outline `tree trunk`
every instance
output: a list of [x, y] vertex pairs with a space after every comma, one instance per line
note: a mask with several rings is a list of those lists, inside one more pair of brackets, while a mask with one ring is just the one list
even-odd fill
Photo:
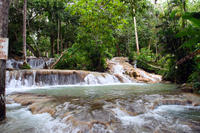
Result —
[[58, 30], [57, 43], [57, 54], [61, 53], [59, 52], [60, 46], [59, 47], [60, 35], [60, 21], [58, 19]]
[[51, 47], [51, 56], [53, 59], [54, 55], [54, 41], [55, 41], [53, 36], [52, 35], [50, 39]]
[[120, 49], [118, 44], [116, 44], [117, 54], [118, 57], [120, 57]]
[[139, 45], [138, 38], [137, 29], [136, 18], [135, 15], [133, 19], [134, 19], [135, 35], [136, 43], [137, 53], [139, 56]]
[[[4, 120], [6, 118], [6, 114], [5, 97], [5, 82], [6, 72], [5, 74], [6, 68], [6, 60], [0, 60], [0, 121]], [[10, 0], [0, 0], [0, 37], [5, 38], [7, 37], [8, 31], [8, 20], [9, 8], [9, 4]]]
[[[186, 1], [183, 1], [182, 5], [183, 7], [182, 6], [183, 10], [184, 13], [181, 14], [185, 14], [187, 12], [186, 7]], [[186, 19], [183, 19], [182, 17], [182, 28], [185, 28], [186, 26], [186, 21], [187, 23]]]
[[186, 61], [191, 59], [195, 57], [195, 56], [200, 54], [200, 50], [197, 50], [193, 52], [184, 57], [177, 62], [176, 65], [179, 65], [185, 62]]
[[66, 50], [62, 52], [60, 56], [50, 67], [50, 69], [53, 69], [55, 66], [60, 60], [64, 55], [64, 53], [68, 50]]
[[32, 52], [34, 56], [39, 57], [41, 56], [41, 54], [39, 50], [37, 49], [35, 50], [31, 45], [27, 44], [27, 49], [31, 51]]
[[156, 43], [156, 58], [158, 55], [158, 45]]
[[23, 56], [24, 60], [25, 64], [27, 62], [26, 59], [26, 18], [27, 14], [26, 16], [27, 10], [27, 0], [24, 0], [24, 8], [23, 21], [23, 50], [24, 58]]
[[130, 42], [131, 38], [131, 34], [129, 30], [128, 31], [128, 43], [126, 43], [126, 53], [127, 51], [126, 57], [128, 53], [128, 56], [130, 54], [130, 50], [129, 45], [131, 41]]
[[151, 38], [149, 41], [148, 49], [150, 50], [151, 48]]
[[61, 52], [63, 52], [64, 48], [63, 43], [63, 39], [61, 35], [61, 43], [60, 41], [61, 47]]

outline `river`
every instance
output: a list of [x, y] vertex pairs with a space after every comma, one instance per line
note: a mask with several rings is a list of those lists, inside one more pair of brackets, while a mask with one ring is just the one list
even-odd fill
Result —
[[187, 94], [180, 92], [176, 85], [170, 84], [164, 84], [158, 83], [154, 84], [140, 83], [124, 83], [126, 84], [91, 85], [73, 85], [46, 87], [40, 87], [13, 90], [13, 92], [9, 90], [9, 94], [7, 94], [7, 118], [6, 122], [0, 125], [0, 129], [1, 133], [199, 133], [200, 129], [200, 106], [192, 106], [190, 99]]

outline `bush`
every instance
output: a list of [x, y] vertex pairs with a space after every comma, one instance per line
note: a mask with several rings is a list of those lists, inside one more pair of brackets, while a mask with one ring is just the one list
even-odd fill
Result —
[[132, 52], [129, 56], [129, 60], [131, 63], [135, 60], [137, 60], [137, 67], [140, 68], [144, 69], [145, 71], [152, 72], [159, 74], [161, 74], [165, 73], [166, 70], [168, 66], [168, 55], [164, 57], [160, 57], [156, 56], [157, 55], [150, 50], [146, 48], [142, 48], [139, 55], [136, 52]]
[[97, 46], [100, 48], [96, 48], [96, 46], [92, 45], [89, 47], [79, 48], [80, 45], [76, 44], [74, 44], [73, 47], [68, 49], [66, 53], [64, 53], [64, 55], [56, 65], [55, 68], [58, 69], [68, 69], [83, 70], [100, 71], [105, 71], [107, 67], [106, 64], [106, 58], [112, 57], [111, 56], [111, 54], [106, 50], [100, 46]]
[[[195, 68], [193, 72], [188, 78], [188, 82], [192, 83], [193, 87], [193, 88], [195, 91], [200, 93], [200, 64], [198, 63], [195, 65], [194, 66]], [[196, 60], [197, 63], [198, 61], [197, 60], [199, 60], [197, 56]]]

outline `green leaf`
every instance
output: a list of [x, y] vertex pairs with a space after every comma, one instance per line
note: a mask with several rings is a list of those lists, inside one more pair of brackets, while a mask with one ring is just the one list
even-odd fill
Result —
[[187, 41], [182, 45], [180, 46], [183, 48], [190, 48], [195, 45], [197, 45], [197, 44], [200, 40], [197, 36], [196, 38], [193, 38]]
[[200, 12], [192, 12], [190, 13], [188, 12], [183, 15], [183, 19], [188, 19], [189, 20], [195, 25], [199, 27], [200, 27]]

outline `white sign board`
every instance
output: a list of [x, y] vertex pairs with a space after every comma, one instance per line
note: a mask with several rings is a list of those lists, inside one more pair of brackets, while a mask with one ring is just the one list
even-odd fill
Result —
[[8, 56], [8, 38], [0, 38], [0, 59], [5, 60], [7, 60]]

